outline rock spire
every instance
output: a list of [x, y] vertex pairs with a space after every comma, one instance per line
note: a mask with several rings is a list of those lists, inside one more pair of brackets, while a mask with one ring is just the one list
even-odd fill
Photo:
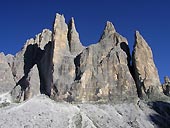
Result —
[[84, 48], [81, 43], [79, 37], [79, 35], [76, 29], [74, 21], [74, 18], [72, 17], [68, 26], [69, 31], [68, 32], [68, 39], [69, 43], [70, 51], [73, 55], [76, 55], [81, 52]]
[[143, 38], [139, 32], [140, 31], [136, 31], [135, 34], [135, 41], [133, 53], [133, 63], [135, 78], [136, 83], [139, 97], [147, 97], [155, 92], [156, 94], [159, 89], [160, 83], [158, 72], [154, 62], [153, 57], [152, 51], [148, 44], [147, 43]]

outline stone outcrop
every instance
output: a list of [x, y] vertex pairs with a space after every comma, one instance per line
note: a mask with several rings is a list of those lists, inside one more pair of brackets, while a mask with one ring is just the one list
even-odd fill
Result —
[[[40, 93], [40, 83], [41, 79], [39, 76], [40, 72], [38, 71], [37, 66], [37, 64], [39, 69], [40, 67], [40, 62], [42, 58], [43, 55], [41, 54], [46, 54], [47, 50], [46, 49], [47, 45], [51, 40], [52, 36], [52, 32], [50, 30], [46, 29], [45, 29], [33, 39], [28, 40], [20, 52], [18, 52], [14, 58], [12, 66], [12, 71], [16, 84], [19, 80], [23, 80], [24, 81], [29, 75], [30, 78], [29, 83], [30, 88], [29, 93], [27, 97], [31, 97]], [[11, 92], [15, 100], [19, 94], [22, 89], [22, 85], [18, 86]], [[19, 98], [23, 99], [23, 96]], [[49, 58], [48, 56], [47, 59]], [[44, 61], [43, 63], [45, 64]], [[24, 79], [21, 78], [26, 78]], [[24, 77], [25, 76], [27, 77]]]
[[6, 56], [1, 54], [2, 61], [0, 61], [3, 66], [1, 73], [12, 74], [6, 81], [10, 81], [10, 84], [6, 83], [0, 87], [4, 87], [10, 85], [9, 88], [14, 88], [11, 92], [13, 98], [17, 99], [19, 95], [20, 102], [40, 93], [47, 95], [55, 100], [65, 100], [69, 102], [76, 101], [84, 102], [93, 101], [110, 101], [115, 103], [121, 101], [127, 101], [137, 98], [137, 91], [140, 98], [146, 97], [149, 98], [153, 94], [158, 94], [160, 82], [156, 67], [154, 63], [151, 49], [141, 35], [136, 31], [136, 39], [133, 54], [133, 65], [131, 65], [131, 57], [127, 39], [120, 35], [115, 29], [112, 23], [108, 21], [106, 24], [104, 31], [98, 43], [90, 45], [91, 46], [85, 48], [81, 43], [78, 33], [76, 29], [74, 19], [72, 18], [69, 24], [66, 24], [64, 16], [56, 13], [52, 31], [45, 29], [33, 39], [28, 40], [20, 52], [18, 52], [15, 56], [9, 55]]
[[106, 100], [106, 101], [111, 100], [119, 101], [120, 100], [130, 99], [130, 97], [135, 97], [136, 93], [135, 84], [133, 79], [130, 73], [128, 65], [128, 56], [122, 47], [123, 45], [126, 50], [128, 46], [127, 40], [116, 32], [112, 23], [111, 22], [107, 22], [104, 32], [100, 40], [97, 44], [92, 45], [87, 48], [79, 55], [75, 58], [76, 72], [75, 84], [73, 87], [73, 91], [75, 88], [76, 92], [76, 96], [75, 96], [78, 100], [83, 101]]
[[164, 79], [164, 83], [162, 85], [162, 89], [164, 94], [170, 97], [170, 80], [168, 76], [165, 76]]
[[[10, 62], [11, 62], [9, 58], [9, 60], [7, 59], [8, 57], [3, 54], [5, 53], [0, 53], [0, 94], [5, 93], [11, 91], [11, 90], [13, 87], [15, 83], [13, 77], [10, 66]], [[11, 56], [13, 55], [9, 55], [7, 56]]]
[[139, 97], [143, 98], [144, 97], [149, 97], [149, 96], [154, 94], [158, 95], [160, 83], [158, 72], [153, 60], [152, 50], [151, 49], [148, 45], [147, 43], [143, 38], [138, 31], [136, 31], [135, 36], [135, 43], [133, 53], [133, 62], [134, 72], [134, 76], [136, 83], [137, 88]]
[[[69, 45], [67, 35], [68, 37], [68, 27], [66, 23], [65, 24], [65, 19], [63, 15], [56, 14], [56, 16], [53, 29], [53, 38], [52, 40], [54, 44], [53, 55], [53, 66], [54, 64], [53, 71], [53, 85], [55, 89], [52, 91], [54, 91], [54, 95], [57, 93], [58, 96], [57, 99], [63, 99], [64, 95], [67, 93], [69, 86], [73, 83], [75, 75], [74, 56], [72, 55], [71, 54], [69, 50]], [[55, 96], [53, 97], [57, 98]]]
[[[79, 37], [74, 24], [74, 20], [72, 19], [68, 29], [65, 19], [63, 15], [56, 14], [56, 18], [55, 19], [53, 28], [53, 32], [46, 29], [40, 34], [36, 35], [35, 39], [31, 39], [27, 41], [23, 48], [21, 52], [17, 53], [13, 65], [13, 74], [17, 84], [21, 86], [21, 89], [17, 89], [12, 91], [12, 95], [16, 97], [22, 89], [22, 83], [29, 83], [30, 88], [29, 91], [24, 91], [25, 93], [29, 92], [31, 94], [24, 94], [27, 98], [40, 93], [45, 94], [49, 96], [52, 95], [56, 100], [60, 99], [67, 98], [68, 91], [70, 87], [74, 80], [75, 75], [75, 71], [74, 58], [83, 48], [80, 42]], [[30, 76], [30, 80], [26, 79]], [[57, 93], [57, 97], [55, 96]], [[21, 99], [25, 99], [24, 97]], [[28, 96], [27, 95], [32, 95]]]
[[[53, 27], [53, 34], [54, 50], [54, 58], [58, 59], [56, 58], [59, 58], [57, 56], [57, 52], [59, 55], [59, 53], [63, 54], [61, 53], [67, 53], [68, 55], [69, 51], [69, 47], [67, 38], [68, 28], [67, 24], [65, 23], [65, 19], [63, 15], [56, 14], [56, 15]], [[52, 60], [55, 62], [58, 60]]]
[[53, 29], [53, 38], [52, 40], [54, 44], [53, 64], [54, 66], [52, 92], [53, 97], [57, 100], [61, 100], [66, 99], [71, 95], [70, 92], [71, 86], [74, 81], [76, 75], [75, 74], [75, 67], [74, 60], [75, 56], [79, 54], [82, 50], [84, 48], [81, 43], [80, 41], [78, 32], [76, 30], [74, 22], [74, 19], [72, 18], [68, 26], [65, 22], [65, 19], [63, 15], [56, 14], [56, 16]]
[[79, 37], [79, 35], [76, 29], [74, 21], [74, 19], [73, 17], [70, 21], [69, 25], [68, 26], [68, 41], [71, 54], [76, 55], [81, 52], [84, 48], [81, 43]]

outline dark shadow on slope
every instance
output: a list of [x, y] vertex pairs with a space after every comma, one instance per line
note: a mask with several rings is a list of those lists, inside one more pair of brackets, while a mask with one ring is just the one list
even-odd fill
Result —
[[132, 60], [131, 62], [132, 58], [130, 52], [130, 48], [129, 47], [125, 42], [121, 42], [120, 45], [121, 49], [126, 53], [127, 57], [128, 67], [131, 74], [135, 81], [134, 74], [134, 69], [133, 71]]
[[130, 67], [131, 58], [129, 46], [124, 42], [121, 42], [120, 45], [121, 49], [126, 53], [127, 57], [128, 67]]
[[70, 44], [72, 36], [71, 38], [72, 33], [71, 35], [72, 25], [72, 21], [71, 19], [68, 25], [68, 31], [67, 36], [69, 47], [70, 52], [71, 50], [71, 44]]
[[149, 105], [152, 109], [156, 111], [157, 114], [150, 115], [150, 117], [151, 121], [152, 121], [160, 128], [169, 128], [170, 126], [170, 103], [165, 102], [161, 101], [157, 101], [155, 102], [149, 103]]
[[75, 73], [76, 75], [75, 80], [80, 80], [81, 78], [80, 64], [80, 60], [81, 56], [82, 53], [81, 53], [77, 56], [76, 57], [74, 60], [75, 68], [76, 66]]
[[34, 65], [38, 63], [41, 59], [44, 53], [44, 51], [39, 48], [38, 45], [39, 44], [32, 44], [28, 45], [24, 54], [24, 76], [17, 82], [15, 88], [14, 86], [14, 90], [18, 85], [20, 85], [21, 89], [18, 96], [17, 95], [17, 100], [18, 98], [20, 102], [21, 99], [23, 95], [24, 96], [24, 100], [25, 100], [29, 97], [30, 93], [30, 81], [31, 75], [29, 74]]
[[[39, 73], [40, 83], [40, 90], [41, 94], [44, 94], [50, 96], [51, 94], [51, 86], [53, 82], [52, 78], [53, 70], [53, 64], [52, 60], [53, 56], [53, 47], [52, 42], [48, 42], [44, 48], [44, 50], [42, 50], [39, 46], [38, 48], [38, 44], [32, 44], [28, 45], [26, 50], [24, 54], [24, 76], [19, 80], [14, 88], [19, 85], [21, 86], [21, 92], [19, 95], [19, 99], [20, 97], [21, 99], [23, 92], [25, 96], [26, 94], [25, 93], [29, 92], [30, 84], [30, 74], [29, 74], [34, 65], [38, 64], [37, 65]], [[26, 100], [25, 97], [24, 99]], [[28, 91], [26, 91], [27, 89]]]
[[38, 44], [32, 44], [28, 45], [26, 50], [24, 54], [24, 75], [26, 75], [26, 77], [35, 64], [39, 64], [37, 63], [40, 62], [40, 59], [41, 61], [43, 54], [44, 56], [44, 50], [41, 50], [38, 46]]
[[140, 99], [143, 99], [143, 95], [141, 86], [141, 82], [138, 80], [138, 76], [141, 75], [135, 71], [136, 69], [135, 68], [136, 66], [134, 54], [134, 49], [133, 47], [132, 56], [132, 63], [130, 67], [130, 71], [133, 78], [135, 82], [137, 91], [137, 94]]
[[54, 73], [53, 57], [54, 47], [52, 42], [50, 42], [52, 41], [48, 42], [44, 48], [46, 50], [44, 50], [45, 52], [40, 61], [38, 61], [37, 65], [39, 73], [40, 81], [40, 90], [41, 94], [44, 94], [50, 96], [51, 94], [51, 89], [53, 82], [53, 71]]
[[[81, 68], [80, 70], [80, 66], [82, 67], [86, 67], [87, 63], [87, 59], [89, 55], [89, 48], [85, 48], [80, 54], [78, 54], [74, 60], [74, 64], [76, 69], [75, 68], [75, 73], [76, 77], [75, 75], [75, 80], [80, 80], [85, 69]], [[80, 65], [81, 63], [83, 65]]]
[[140, 85], [142, 84], [138, 82], [136, 77], [137, 77], [135, 73], [135, 69], [134, 66], [132, 58], [133, 60], [133, 54], [132, 52], [132, 57], [130, 53], [130, 48], [129, 47], [125, 42], [121, 42], [120, 45], [121, 49], [126, 53], [127, 57], [128, 67], [132, 77], [134, 78], [132, 79], [136, 82], [135, 83], [137, 90], [138, 97], [141, 99], [143, 98], [142, 90]]

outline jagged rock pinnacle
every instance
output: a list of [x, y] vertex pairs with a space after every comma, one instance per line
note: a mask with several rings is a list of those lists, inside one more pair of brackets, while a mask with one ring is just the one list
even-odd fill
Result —
[[135, 35], [140, 35], [140, 33], [137, 29], [135, 32]]
[[81, 52], [84, 47], [82, 45], [79, 38], [79, 35], [76, 29], [74, 21], [74, 18], [72, 17], [68, 26], [68, 40], [69, 44], [70, 52], [75, 55]]
[[[69, 102], [74, 101], [107, 101], [123, 101], [127, 100], [131, 101], [131, 97], [137, 99], [136, 88], [143, 94], [147, 94], [144, 96], [152, 97], [156, 96], [151, 96], [160, 83], [156, 67], [154, 63], [151, 49], [137, 30], [135, 34], [135, 43], [133, 53], [133, 65], [131, 65], [131, 58], [127, 39], [117, 33], [112, 23], [108, 21], [105, 26], [103, 34], [100, 41], [96, 44], [91, 45], [85, 48], [81, 44], [74, 20], [72, 17], [69, 24], [66, 24], [64, 16], [57, 13], [54, 22], [54, 27], [52, 32], [46, 29], [35, 37], [27, 41], [23, 48], [15, 57], [11, 56], [6, 57], [4, 54], [0, 54], [0, 60], [3, 64], [2, 72], [0, 68], [1, 77], [0, 81], [11, 80], [10, 88], [16, 84], [13, 82], [18, 82], [27, 76], [31, 77], [29, 81], [30, 86], [29, 91], [30, 96], [36, 95], [40, 92], [49, 96], [51, 95], [55, 100], [65, 100]], [[18, 91], [13, 90], [11, 94], [13, 98], [17, 97], [20, 90], [18, 85]], [[10, 80], [4, 77], [12, 75], [11, 76]], [[1, 83], [7, 87], [8, 83]]]
[[70, 21], [70, 26], [72, 30], [76, 30], [75, 25], [74, 17], [72, 17]]
[[57, 28], [61, 28], [60, 29], [63, 27], [65, 27], [64, 22], [65, 24], [65, 20], [64, 15], [61, 15], [57, 13], [55, 18], [54, 25], [54, 31], [56, 27]]
[[104, 31], [101, 38], [102, 38], [102, 39], [111, 34], [115, 33], [116, 31], [113, 24], [109, 21], [107, 21], [105, 27]]
[[69, 51], [69, 47], [67, 38], [68, 28], [67, 23], [66, 25], [64, 16], [57, 13], [54, 21], [53, 30], [53, 38], [52, 40], [54, 43], [54, 58], [58, 58], [57, 57], [55, 54], [56, 53], [68, 53]]
[[[151, 48], [149, 46], [142, 36], [140, 35], [139, 31], [136, 31], [135, 34], [135, 43], [133, 52], [133, 56], [132, 58], [134, 70], [135, 76], [135, 80], [137, 85], [138, 93], [139, 97], [146, 97], [149, 95], [154, 95], [153, 91], [154, 92], [157, 92], [159, 87], [160, 83], [158, 72], [156, 67], [154, 63], [152, 52]], [[159, 93], [155, 94], [158, 96]], [[156, 96], [151, 96], [154, 97]]]
[[[53, 77], [54, 84], [57, 89], [61, 93], [58, 95], [61, 95], [65, 92], [62, 92], [66, 86], [64, 85], [68, 85], [73, 82], [75, 74], [74, 69], [75, 71], [74, 61], [74, 57], [75, 56], [71, 55], [70, 50], [68, 36], [70, 34], [68, 34], [70, 30], [68, 29], [68, 25], [66, 24], [64, 16], [59, 14], [56, 14], [56, 16], [54, 24], [53, 33], [53, 37], [52, 42], [54, 43], [53, 56]], [[71, 35], [71, 39], [77, 39], [77, 37], [75, 36], [76, 37], [72, 36], [77, 34], [75, 34], [75, 30], [71, 30], [73, 31]]]
[[148, 45], [145, 40], [142, 36], [139, 31], [135, 31], [135, 38], [136, 40], [134, 45], [140, 45], [141, 43], [145, 43], [145, 45], [147, 45], [148, 47]]
[[114, 33], [115, 31], [116, 33], [116, 31], [113, 25], [110, 21], [107, 21], [106, 25], [105, 30], [107, 30]]

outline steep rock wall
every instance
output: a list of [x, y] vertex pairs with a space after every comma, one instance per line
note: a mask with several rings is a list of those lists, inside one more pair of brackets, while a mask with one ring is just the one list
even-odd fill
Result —
[[159, 97], [158, 95], [160, 91], [159, 89], [160, 83], [158, 72], [154, 62], [153, 57], [152, 51], [148, 44], [147, 43], [143, 38], [138, 31], [136, 31], [135, 36], [135, 41], [133, 53], [133, 60], [132, 58], [133, 66], [134, 76], [136, 83], [137, 88], [139, 97], [143, 98], [156, 97], [156, 96]]

